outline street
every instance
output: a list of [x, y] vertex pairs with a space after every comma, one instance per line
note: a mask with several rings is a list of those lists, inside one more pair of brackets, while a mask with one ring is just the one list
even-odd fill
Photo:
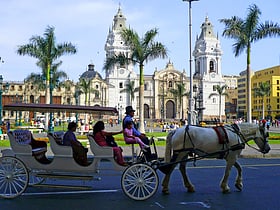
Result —
[[[170, 195], [162, 195], [160, 185], [157, 193], [152, 197], [145, 201], [134, 201], [125, 196], [122, 191], [120, 182], [122, 174], [113, 170], [104, 171], [100, 171], [101, 181], [89, 181], [84, 183], [77, 181], [79, 185], [84, 184], [92, 186], [92, 189], [84, 191], [75, 191], [58, 188], [59, 189], [29, 187], [25, 193], [19, 197], [11, 200], [1, 199], [0, 204], [2, 210], [15, 210], [19, 209], [24, 210], [53, 210], [60, 209], [82, 210], [92, 209], [96, 210], [111, 209], [117, 210], [120, 209], [186, 209], [230, 209], [234, 210], [239, 209], [270, 210], [279, 209], [280, 202], [278, 197], [280, 186], [279, 178], [280, 172], [280, 164], [279, 159], [265, 158], [241, 158], [239, 161], [243, 168], [243, 191], [239, 192], [234, 186], [234, 180], [237, 172], [233, 168], [229, 181], [229, 185], [231, 188], [231, 193], [227, 194], [222, 194], [220, 190], [219, 183], [222, 177], [225, 165], [223, 160], [205, 159], [196, 162], [196, 167], [194, 167], [192, 162], [188, 162], [188, 173], [190, 178], [196, 189], [196, 193], [188, 193], [183, 186], [179, 171], [175, 170], [171, 178], [170, 185]], [[50, 181], [61, 184], [65, 184], [65, 181], [57, 180]], [[163, 175], [160, 171], [157, 171], [161, 182]], [[107, 164], [106, 162], [101, 164]]]

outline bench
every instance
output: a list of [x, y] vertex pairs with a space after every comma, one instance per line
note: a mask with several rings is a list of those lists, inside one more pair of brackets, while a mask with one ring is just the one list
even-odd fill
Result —
[[15, 131], [10, 131], [8, 134], [11, 146], [12, 149], [15, 154], [24, 155], [31, 155], [36, 157], [37, 158], [41, 158], [47, 151], [47, 146], [45, 142], [41, 142], [35, 141], [33, 137], [31, 132], [28, 130], [13, 130]]

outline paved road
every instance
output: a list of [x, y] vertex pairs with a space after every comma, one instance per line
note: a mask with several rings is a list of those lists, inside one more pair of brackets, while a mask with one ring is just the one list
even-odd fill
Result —
[[[247, 158], [239, 160], [243, 168], [243, 182], [244, 186], [243, 191], [240, 192], [234, 188], [234, 181], [236, 172], [233, 168], [229, 181], [229, 185], [231, 188], [231, 193], [227, 194], [220, 193], [219, 183], [223, 174], [224, 166], [224, 161], [220, 160], [199, 160], [194, 168], [191, 162], [188, 165], [188, 173], [190, 178], [196, 189], [196, 193], [187, 193], [182, 183], [181, 176], [177, 168], [170, 179], [170, 195], [166, 196], [161, 194], [161, 185], [153, 197], [145, 201], [134, 201], [125, 196], [122, 191], [120, 182], [121, 178], [121, 174], [113, 170], [107, 171], [101, 171], [101, 181], [82, 182], [76, 181], [79, 184], [88, 184], [93, 187], [90, 191], [75, 191], [58, 188], [60, 189], [39, 188], [29, 187], [24, 195], [12, 200], [0, 199], [0, 210], [7, 210], [71, 210], [108, 210], [112, 209], [117, 210], [129, 209], [138, 210], [149, 209], [154, 210], [165, 209], [169, 210], [173, 209], [192, 210], [212, 209], [219, 210], [237, 210], [246, 210], [250, 209], [259, 210], [278, 210], [280, 205], [280, 201], [278, 197], [280, 185], [279, 179], [280, 169], [279, 159], [263, 158], [256, 158], [250, 159]], [[157, 170], [161, 182], [163, 174]], [[61, 184], [61, 180], [51, 180], [54, 182]]]

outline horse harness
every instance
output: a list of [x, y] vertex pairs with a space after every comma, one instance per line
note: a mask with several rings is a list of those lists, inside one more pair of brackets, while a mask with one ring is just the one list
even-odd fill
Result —
[[[242, 142], [235, 145], [229, 147], [228, 145], [229, 141], [228, 135], [224, 126], [219, 126], [213, 127], [218, 137], [219, 144], [221, 144], [223, 148], [219, 151], [214, 153], [209, 154], [205, 152], [195, 148], [195, 146], [189, 132], [189, 127], [188, 124], [185, 128], [184, 142], [183, 146], [184, 145], [183, 149], [174, 151], [175, 152], [186, 151], [190, 151], [189, 155], [194, 157], [194, 161], [196, 158], [197, 154], [204, 154], [203, 157], [205, 157], [213, 155], [218, 155], [218, 158], [221, 159], [225, 158], [228, 154], [229, 151], [233, 151], [246, 148], [245, 147], [245, 138], [236, 124], [232, 124], [229, 128], [229, 130], [235, 133], [240, 137], [241, 141]], [[186, 138], [186, 134], [187, 134], [189, 138], [192, 145], [192, 148], [185, 148]]]

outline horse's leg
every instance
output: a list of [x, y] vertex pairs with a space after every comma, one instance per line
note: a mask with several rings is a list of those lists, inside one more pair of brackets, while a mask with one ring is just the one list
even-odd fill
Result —
[[236, 179], [235, 186], [238, 190], [242, 191], [243, 186], [242, 179], [242, 168], [240, 164], [236, 161], [234, 164], [234, 165], [237, 170], [237, 175]]
[[230, 189], [228, 185], [228, 180], [232, 166], [235, 164], [236, 160], [236, 156], [232, 154], [229, 154], [226, 159], [226, 167], [224, 173], [224, 175], [221, 182], [220, 186], [222, 190], [223, 193], [229, 193], [230, 191]]
[[188, 190], [188, 192], [195, 192], [195, 189], [193, 185], [190, 181], [187, 175], [186, 170], [186, 162], [182, 162], [181, 164], [180, 162], [180, 167], [179, 167], [182, 177], [183, 177], [184, 185]]
[[166, 173], [162, 182], [162, 193], [166, 195], [170, 194], [169, 193], [169, 191], [168, 187], [170, 178], [173, 171], [177, 164], [172, 164], [172, 165], [169, 172], [167, 174]]

